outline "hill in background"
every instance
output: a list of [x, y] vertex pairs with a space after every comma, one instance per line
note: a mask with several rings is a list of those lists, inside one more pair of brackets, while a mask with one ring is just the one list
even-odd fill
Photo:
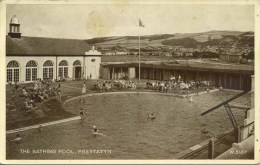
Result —
[[[239, 46], [254, 46], [254, 32], [227, 31], [208, 31], [210, 32], [196, 33], [187, 33], [165, 34], [159, 34], [153, 35], [141, 36], [141, 48], [152, 48], [166, 46], [181, 46], [189, 48], [195, 48], [198, 46], [206, 46], [231, 45], [235, 43]], [[117, 36], [115, 37], [106, 37], [96, 38], [85, 40], [88, 44], [93, 45], [97, 47], [104, 48], [108, 48], [117, 46], [129, 49], [138, 48], [138, 36]]]

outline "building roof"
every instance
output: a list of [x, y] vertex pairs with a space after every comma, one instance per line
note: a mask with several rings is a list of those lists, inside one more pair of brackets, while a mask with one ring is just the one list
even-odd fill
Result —
[[[215, 71], [215, 70], [222, 71], [242, 72], [254, 72], [254, 67], [253, 65], [239, 64], [229, 64], [218, 62], [204, 62], [186, 61], [182, 61], [178, 60], [177, 62], [183, 66], [194, 68], [199, 68], [204, 70], [208, 70]], [[166, 65], [170, 65], [168, 64], [166, 63]]]
[[20, 38], [11, 38], [10, 36], [6, 36], [6, 52], [7, 56], [12, 55], [25, 55], [23, 56], [30, 55], [36, 56], [39, 55], [85, 55], [85, 52], [90, 50], [92, 48], [87, 43], [82, 40], [72, 39], [63, 39], [53, 38], [31, 37], [23, 36]]
[[[183, 70], [203, 71], [220, 72], [233, 73], [250, 74], [254, 74], [254, 66], [248, 65], [225, 64], [217, 63], [203, 63], [190, 61], [188, 62], [181, 61], [171, 62], [162, 62], [156, 61], [158, 62], [152, 62], [142, 61], [141, 63], [141, 67], [150, 67], [160, 69], [173, 69], [180, 70], [185, 69]], [[101, 62], [102, 66], [113, 67], [138, 67], [138, 62], [127, 62], [129, 63], [123, 62]]]

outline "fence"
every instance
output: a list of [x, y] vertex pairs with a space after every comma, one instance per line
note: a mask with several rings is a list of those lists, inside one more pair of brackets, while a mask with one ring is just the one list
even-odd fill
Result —
[[[252, 128], [254, 128], [254, 122], [251, 123], [245, 126], [239, 127], [223, 135], [216, 138], [211, 138], [184, 151], [175, 155], [173, 159], [213, 159], [215, 158], [224, 152], [231, 148], [233, 143], [238, 143], [246, 139], [252, 135], [253, 133]], [[248, 136], [241, 136], [246, 132]], [[243, 137], [245, 138], [240, 138]]]

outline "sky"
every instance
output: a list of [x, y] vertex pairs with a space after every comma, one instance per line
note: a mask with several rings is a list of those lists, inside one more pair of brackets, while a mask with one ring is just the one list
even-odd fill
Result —
[[[192, 33], [209, 31], [214, 30], [254, 31], [254, 6], [250, 5], [195, 5], [171, 4], [163, 5], [153, 4], [147, 5], [127, 4], [129, 5], [111, 4], [107, 5], [101, 4], [95, 5], [91, 4], [75, 5], [29, 5], [7, 5], [6, 33], [8, 33], [10, 20], [15, 13], [21, 24], [21, 32], [23, 36], [45, 37], [58, 38], [87, 39], [99, 37], [116, 36], [135, 36], [142, 35], [163, 34], [186, 33]], [[145, 26], [146, 27], [138, 28], [138, 18], [140, 18]]]

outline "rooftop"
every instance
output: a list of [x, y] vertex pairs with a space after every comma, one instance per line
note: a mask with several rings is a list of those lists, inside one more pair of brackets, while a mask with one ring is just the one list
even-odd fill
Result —
[[[201, 62], [191, 61], [181, 60], [177, 60], [173, 62], [149, 61], [141, 61], [141, 67], [150, 67], [164, 69], [185, 69], [197, 71], [207, 71], [218, 72], [237, 73], [254, 74], [254, 66], [250, 65], [238, 64], [229, 64], [209, 62]], [[138, 67], [138, 62], [103, 62], [101, 63], [103, 66], [116, 67], [128, 67], [126, 66]]]
[[74, 39], [66, 39], [50, 38], [34, 37], [30, 37], [24, 36], [20, 38], [11, 38], [10, 36], [6, 36], [6, 52], [7, 56], [12, 55], [25, 55], [23, 56], [30, 55], [35, 55], [33, 56], [42, 55], [85, 55], [85, 52], [89, 51], [92, 47], [82, 40]]

